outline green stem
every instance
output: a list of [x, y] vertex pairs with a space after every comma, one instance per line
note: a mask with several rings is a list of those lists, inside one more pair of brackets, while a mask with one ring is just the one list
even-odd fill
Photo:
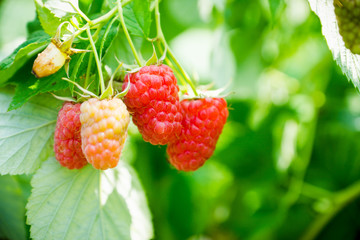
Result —
[[163, 33], [162, 30], [160, 22], [160, 21], [159, 0], [157, 0], [155, 6], [155, 16], [157, 32], [157, 37], [163, 44], [167, 50], [167, 52], [171, 58], [174, 62], [177, 67], [180, 71], [182, 75], [183, 75], [185, 80], [190, 86], [195, 95], [198, 96], [195, 86], [191, 80], [186, 72], [176, 58], [174, 54], [167, 43]]
[[333, 198], [334, 194], [334, 193], [327, 190], [313, 185], [305, 182], [303, 182], [302, 185], [301, 195], [314, 199], [328, 198], [329, 199]]
[[185, 71], [180, 64], [171, 50], [168, 45], [164, 43], [164, 44], [167, 48], [167, 51], [177, 67], [180, 71], [184, 77], [185, 80], [190, 86], [196, 97], [198, 94], [196, 90], [195, 86]]
[[[70, 79], [75, 79], [82, 62], [85, 56], [86, 52], [85, 52], [81, 54], [79, 58], [78, 58], [76, 63], [73, 69], [72, 68], [72, 73], [70, 77]], [[74, 96], [73, 93], [74, 85], [72, 84], [71, 83], [69, 87], [72, 95], [73, 96]]]
[[137, 63], [141, 68], [142, 65], [140, 59], [137, 53], [134, 45], [129, 34], [128, 30], [127, 30], [123, 15], [123, 11], [121, 3], [121, 0], [117, 0], [118, 9], [120, 21], [126, 37], [128, 42], [130, 46]]
[[283, 199], [284, 201], [282, 205], [285, 211], [291, 208], [291, 207], [298, 199], [300, 197], [303, 186], [305, 174], [310, 162], [313, 145], [315, 137], [315, 133], [317, 124], [317, 115], [315, 115], [311, 122], [303, 122], [299, 124], [302, 134], [306, 134], [307, 139], [306, 144], [299, 152], [299, 158], [294, 160], [297, 161], [298, 167], [294, 169], [294, 173], [290, 183], [289, 189], [287, 193]]
[[85, 14], [76, 6], [70, 1], [65, 1], [69, 3], [80, 16], [85, 19], [85, 21], [89, 23], [90, 24], [92, 24], [91, 20], [85, 15], [87, 14]]
[[327, 212], [319, 216], [308, 229], [302, 237], [301, 240], [310, 240], [315, 239], [320, 232], [335, 215], [347, 205], [353, 201], [360, 196], [360, 180], [359, 180], [347, 188], [335, 194], [334, 199], [334, 206]]
[[[89, 55], [89, 57], [87, 69], [84, 85], [86, 89], [88, 88], [90, 76], [92, 64], [94, 54], [92, 51]], [[97, 41], [98, 36], [101, 30], [101, 27], [99, 27], [93, 35], [92, 37], [93, 41]], [[87, 50], [90, 49], [91, 45], [87, 47]], [[88, 36], [88, 40], [90, 41], [90, 39]]]
[[90, 43], [92, 48], [96, 63], [98, 69], [99, 79], [101, 92], [102, 94], [105, 90], [105, 85], [102, 72], [101, 62], [98, 55], [95, 44], [92, 37], [90, 30], [90, 28], [88, 28], [86, 29], [89, 39]]
[[[89, 23], [86, 24], [75, 32], [73, 35], [76, 37], [86, 30], [87, 28], [91, 28], [103, 22], [108, 22], [112, 17], [116, 15], [117, 11], [118, 11], [116, 6], [108, 12], [102, 16], [97, 18], [93, 20], [91, 20], [91, 24]], [[133, 0], [124, 0], [122, 4], [122, 6], [125, 6], [131, 2]]]
[[100, 59], [102, 59], [102, 54], [106, 39], [111, 29], [111, 27], [116, 20], [116, 18], [113, 18], [112, 20], [107, 27], [104, 33], [104, 35], [101, 42], [100, 46], [99, 55]]
[[85, 79], [84, 86], [87, 90], [89, 82], [89, 81], [91, 70], [93, 58], [93, 55], [95, 54], [91, 53], [89, 55], [89, 59], [87, 69], [86, 75]]
[[99, 24], [99, 26], [96, 30], [94, 34], [92, 36], [93, 40], [96, 42], [103, 26], [103, 24]]
[[[180, 81], [182, 85], [186, 87], [187, 85], [185, 79], [183, 77], [173, 65], [171, 61], [167, 58], [165, 60], [167, 64], [168, 65], [172, 68], [174, 72], [176, 72]], [[160, 52], [161, 56], [162, 55], [164, 54], [164, 50], [163, 50], [161, 45], [159, 41], [158, 43], [158, 48]]]

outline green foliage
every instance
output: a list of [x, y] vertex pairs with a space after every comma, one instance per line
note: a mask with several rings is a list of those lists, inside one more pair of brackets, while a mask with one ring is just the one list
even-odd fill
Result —
[[[118, 168], [102, 171], [95, 170], [90, 165], [80, 170], [69, 170], [60, 166], [54, 158], [52, 142], [57, 113], [62, 104], [46, 92], [82, 100], [78, 89], [61, 78], [67, 77], [64, 69], [49, 77], [37, 79], [30, 73], [35, 56], [47, 45], [60, 23], [70, 19], [84, 27], [86, 23], [67, 1], [35, 0], [38, 19], [28, 24], [28, 39], [6, 57], [2, 54], [6, 45], [0, 46], [0, 55], [4, 57], [0, 65], [0, 147], [0, 182], [4, 187], [0, 191], [0, 239], [150, 239], [154, 237], [159, 240], [208, 239], [354, 239], [358, 238], [359, 221], [357, 216], [360, 190], [359, 95], [342, 74], [341, 69], [355, 86], [359, 87], [359, 58], [345, 48], [337, 28], [332, 1], [309, 0], [310, 7], [319, 17], [312, 13], [306, 0], [233, 1], [191, 0], [182, 1], [162, 0], [160, 6], [162, 30], [171, 48], [192, 79], [202, 83], [214, 83], [216, 87], [223, 87], [229, 82], [232, 93], [227, 98], [230, 114], [213, 156], [202, 168], [193, 173], [180, 173], [169, 166], [164, 146], [156, 147], [144, 142], [135, 127], [131, 126]], [[134, 55], [118, 18], [113, 21], [102, 22], [91, 30], [104, 74], [105, 83], [114, 75], [114, 89], [119, 92], [125, 72], [135, 64]], [[122, 1], [125, 24], [141, 60], [151, 57], [153, 49], [147, 38], [156, 36], [154, 14], [155, 1]], [[71, 55], [69, 79], [99, 94], [99, 83], [94, 51]], [[94, 21], [116, 6], [116, 1], [109, 0], [71, 1]], [[80, 49], [92, 49], [88, 41], [76, 37], [73, 47]], [[115, 74], [119, 61], [126, 64]], [[78, 36], [87, 38], [85, 31]], [[331, 52], [339, 67], [333, 62]]]
[[61, 78], [66, 76], [66, 72], [62, 69], [53, 75], [41, 79], [37, 79], [30, 71], [24, 71], [32, 68], [32, 64], [31, 60], [10, 79], [10, 83], [16, 84], [17, 86], [15, 93], [8, 107], [8, 111], [14, 110], [19, 108], [28, 101], [31, 97], [35, 96], [40, 93], [45, 93], [51, 91], [61, 90], [66, 88], [69, 86], [67, 82], [63, 81]]
[[22, 191], [14, 176], [4, 175], [6, 176], [0, 176], [0, 183], [2, 187], [0, 189], [0, 195], [2, 196], [0, 199], [0, 237], [16, 240], [22, 240], [27, 239], [27, 236], [24, 221], [24, 212], [25, 200], [22, 195]]
[[138, 180], [132, 169], [127, 164], [121, 163], [117, 168], [104, 171], [100, 171], [93, 168], [89, 165], [80, 170], [69, 170], [60, 166], [54, 158], [49, 158], [35, 175], [31, 182], [33, 189], [32, 194], [27, 205], [28, 213], [28, 223], [31, 224], [31, 237], [35, 239], [115, 239], [148, 239], [152, 238], [151, 217], [148, 211], [145, 198]]
[[61, 22], [65, 20], [69, 20], [76, 12], [69, 2], [72, 2], [76, 6], [78, 1], [72, 0], [68, 1], [60, 0], [34, 0], [38, 16], [42, 26], [45, 32], [51, 36], [55, 34], [57, 29]]
[[132, 34], [138, 36], [146, 38], [149, 37], [150, 28], [151, 24], [151, 17], [149, 1], [147, 0], [135, 0], [131, 2], [131, 3], [124, 7], [124, 16], [127, 27]]
[[[80, 19], [74, 8], [67, 1], [35, 1], [38, 18], [27, 25], [28, 29], [29, 39], [18, 47], [14, 52], [0, 63], [1, 85], [16, 85], [16, 90], [8, 86], [0, 90], [0, 132], [2, 136], [0, 140], [0, 174], [23, 174], [36, 173], [29, 184], [31, 176], [21, 175], [17, 177], [4, 176], [0, 179], [7, 187], [0, 192], [4, 198], [0, 210], [0, 237], [12, 239], [81, 239], [150, 239], [153, 235], [152, 219], [143, 190], [134, 170], [124, 162], [120, 163], [117, 168], [106, 171], [95, 170], [90, 165], [80, 170], [69, 170], [62, 167], [53, 156], [53, 135], [58, 111], [62, 104], [47, 92], [53, 92], [62, 96], [76, 95], [78, 90], [62, 79], [68, 74], [62, 69], [50, 76], [38, 79], [30, 72], [36, 55], [49, 43], [60, 23], [69, 20], [76, 22]], [[90, 49], [99, 53], [100, 61], [107, 56], [114, 56], [110, 49], [116, 48], [115, 40], [122, 37], [118, 19], [113, 21], [100, 21], [97, 31], [91, 31], [94, 42], [93, 46], [88, 42], [77, 38], [71, 46], [80, 49]], [[84, 85], [90, 90], [98, 93], [99, 82], [94, 81], [97, 77], [94, 53], [83, 52], [71, 56], [69, 76], [74, 82]], [[151, 15], [148, 2], [138, 1], [127, 5], [125, 18], [130, 22], [129, 30], [134, 34], [141, 33], [141, 37], [146, 38], [150, 32]], [[79, 7], [96, 19], [101, 19], [100, 12], [104, 12], [103, 5], [104, 1], [81, 1]], [[107, 81], [115, 68], [109, 68], [105, 60], [103, 66], [108, 72]], [[26, 221], [29, 225], [25, 225], [24, 206], [27, 200], [27, 217]], [[72, 3], [77, 7], [77, 0]], [[40, 25], [44, 30], [39, 31]], [[130, 154], [122, 154], [126, 157]]]
[[16, 49], [15, 49], [13, 53], [4, 59], [0, 63], [0, 85], [2, 85], [16, 73], [22, 66], [38, 52], [45, 48], [50, 41], [50, 37], [42, 31], [37, 31], [32, 34], [27, 41], [22, 44]]
[[60, 102], [48, 95], [44, 95], [34, 98], [20, 109], [15, 111], [7, 112], [7, 108], [14, 91], [7, 89], [1, 89], [0, 102], [0, 131], [1, 135], [0, 142], [0, 150], [2, 153], [0, 156], [0, 174], [26, 174], [35, 172], [40, 166], [43, 161], [53, 154], [52, 143], [54, 128], [56, 123], [57, 111], [60, 105]]

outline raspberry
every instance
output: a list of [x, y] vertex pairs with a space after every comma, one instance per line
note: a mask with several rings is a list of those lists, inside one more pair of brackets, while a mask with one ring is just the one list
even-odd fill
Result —
[[131, 84], [130, 89], [124, 98], [124, 102], [132, 115], [134, 124], [138, 127], [139, 131], [142, 135], [144, 140], [154, 145], [164, 145], [177, 139], [181, 132], [181, 126], [182, 116], [180, 112], [179, 98], [178, 94], [179, 90], [176, 79], [170, 67], [163, 65], [153, 65], [142, 67], [138, 72], [125, 75], [125, 82], [123, 86], [124, 90], [130, 81]]
[[127, 135], [127, 128], [130, 120], [128, 112], [125, 105], [121, 100], [116, 98], [109, 100], [100, 100], [93, 98], [83, 103], [80, 108], [81, 112], [80, 118], [81, 124], [82, 149], [88, 162], [92, 164], [94, 168], [103, 170], [116, 167]]
[[195, 171], [205, 163], [205, 161], [211, 157], [215, 149], [217, 141], [227, 120], [228, 112], [226, 101], [222, 98], [202, 98], [204, 99], [190, 100], [185, 100], [181, 101], [181, 109], [183, 116], [182, 124], [183, 128], [180, 137], [177, 141], [173, 142], [168, 145], [167, 152], [169, 156], [169, 161], [176, 169], [186, 171]]
[[85, 166], [87, 163], [86, 159], [81, 149], [81, 136], [80, 132], [81, 126], [79, 115], [80, 116], [80, 104], [74, 104], [67, 102], [63, 106], [59, 112], [56, 125], [54, 143], [54, 149], [56, 158], [62, 166], [66, 167], [70, 169], [79, 169]]
[[351, 50], [352, 53], [356, 54], [360, 54], [360, 0], [334, 0], [335, 14], [336, 15], [339, 28], [339, 32], [342, 37], [346, 47]]

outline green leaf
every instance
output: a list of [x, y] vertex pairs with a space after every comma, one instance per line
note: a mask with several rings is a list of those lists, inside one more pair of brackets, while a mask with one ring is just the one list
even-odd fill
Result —
[[135, 35], [147, 38], [149, 36], [151, 21], [151, 14], [149, 2], [148, 0], [134, 0], [123, 8], [123, 12], [126, 26], [130, 32], [134, 35]]
[[37, 13], [33, 21], [28, 22], [26, 25], [28, 35], [32, 35], [35, 32], [39, 31], [43, 31], [42, 26], [41, 28], [41, 24], [37, 15]]
[[[76, 12], [69, 2], [63, 0], [35, 0], [35, 4], [38, 16], [42, 26], [45, 32], [52, 36], [54, 35], [60, 23], [64, 21], [69, 20]], [[72, 2], [76, 6], [78, 7], [78, 0], [67, 0]]]
[[[103, 61], [104, 65], [111, 68], [111, 69], [115, 69], [117, 68], [119, 64], [117, 60], [121, 62], [128, 63], [134, 63], [135, 61], [134, 56], [128, 43], [126, 39], [127, 38], [122, 37], [124, 33], [123, 33], [122, 29], [121, 29], [116, 36], [108, 49], [106, 54], [104, 54]], [[133, 39], [134, 44], [135, 48], [139, 49], [141, 48], [143, 43], [143, 39], [138, 37]]]
[[68, 87], [68, 83], [61, 78], [66, 76], [65, 70], [61, 69], [56, 73], [47, 77], [42, 78], [38, 80], [32, 73], [31, 75], [31, 70], [32, 62], [28, 62], [24, 67], [13, 76], [10, 80], [11, 83], [15, 83], [17, 86], [15, 94], [9, 106], [8, 111], [14, 110], [20, 107], [28, 101], [31, 97], [35, 96], [40, 93], [44, 93], [52, 91], [60, 90], [64, 89]]
[[91, 1], [91, 7], [90, 5], [89, 15], [95, 14], [101, 12], [102, 7], [104, 3], [104, 0], [95, 0]]
[[26, 239], [25, 220], [24, 216], [25, 214], [25, 202], [22, 193], [21, 189], [15, 179], [12, 176], [7, 175], [3, 176], [0, 176], [0, 185], [2, 186], [0, 189], [0, 235], [7, 239], [17, 240], [21, 240]]
[[133, 170], [121, 160], [118, 167], [104, 171], [96, 170], [90, 164], [79, 170], [70, 170], [63, 167], [53, 158], [49, 158], [34, 176], [32, 180], [33, 190], [27, 205], [28, 222], [31, 226], [31, 238], [39, 240], [44, 239], [48, 240], [75, 239], [103, 240], [112, 239], [151, 239], [153, 234], [152, 229], [151, 218], [141, 186]]
[[100, 32], [100, 36], [102, 36], [102, 38], [98, 39], [96, 43], [96, 47], [98, 52], [101, 57], [102, 58], [107, 52], [115, 38], [118, 35], [120, 23], [117, 21], [115, 21], [111, 26], [107, 25], [103, 27], [103, 28]]
[[[101, 30], [99, 34], [100, 37], [97, 39], [95, 45], [100, 58], [102, 59], [104, 55], [106, 55], [111, 45], [118, 33], [119, 29], [119, 22], [115, 21], [111, 26], [110, 23], [106, 24]], [[97, 69], [94, 58], [93, 59], [93, 54], [86, 53], [82, 59], [80, 57], [79, 59], [81, 62], [80, 68], [76, 69], [72, 68], [75, 70], [71, 75], [71, 80], [75, 81], [84, 87], [85, 74], [87, 70], [88, 64], [90, 60], [90, 55], [92, 55], [92, 66], [90, 72], [90, 79], [96, 75]], [[97, 93], [99, 89], [99, 83], [96, 79], [95, 81], [91, 80], [90, 82], [90, 86], [86, 86], [88, 90], [94, 93]], [[70, 85], [71, 91], [73, 91], [73, 85]], [[78, 61], [76, 60], [72, 60], [71, 63]], [[83, 46], [81, 48], [85, 49], [87, 47]], [[77, 77], [73, 77], [74, 73]], [[89, 45], [87, 48], [90, 49]]]
[[346, 48], [341, 36], [339, 33], [339, 29], [334, 11], [333, 1], [319, 0], [309, 0], [310, 6], [312, 10], [317, 14], [321, 22], [322, 26], [322, 32], [332, 53], [335, 60], [349, 80], [351, 80], [356, 88], [360, 89], [360, 70], [359, 66], [360, 62], [360, 56], [352, 53], [349, 49]]
[[[62, 68], [56, 73], [44, 78], [38, 79], [34, 76], [31, 72], [33, 61], [30, 61], [22, 67], [9, 81], [17, 85], [16, 92], [14, 97], [10, 105], [8, 111], [13, 110], [18, 108], [28, 101], [31, 97], [35, 96], [40, 93], [44, 93], [48, 92], [61, 90], [65, 89], [69, 87], [69, 84], [61, 78], [66, 77], [66, 71]], [[81, 59], [82, 54], [76, 54], [71, 56], [70, 67], [70, 75], [72, 75], [72, 71], [76, 71], [75, 78], [77, 78], [82, 75], [86, 72], [87, 63], [86, 58]], [[81, 49], [86, 48], [84, 43], [79, 43], [75, 46]], [[78, 63], [78, 59], [81, 63], [80, 66], [77, 70], [73, 67]]]
[[52, 152], [52, 141], [57, 115], [57, 109], [59, 106], [59, 101], [48, 95], [43, 95], [32, 99], [20, 109], [12, 112], [7, 112], [8, 105], [13, 94], [11, 90], [7, 89], [1, 89], [0, 92], [0, 174], [26, 174], [31, 173], [40, 167], [41, 162], [48, 158]]
[[45, 48], [48, 43], [50, 42], [50, 38], [47, 34], [42, 31], [37, 31], [32, 34], [29, 39], [22, 44], [16, 49], [15, 49], [13, 53], [6, 58], [0, 62], [0, 85], [4, 84], [7, 80], [11, 78], [26, 62], [40, 51]]
[[285, 4], [284, 1], [278, 0], [268, 0], [269, 7], [272, 18], [275, 19], [279, 14], [283, 8]]

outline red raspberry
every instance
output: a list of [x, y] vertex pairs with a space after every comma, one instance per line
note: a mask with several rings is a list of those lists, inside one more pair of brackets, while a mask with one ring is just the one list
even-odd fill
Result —
[[169, 144], [167, 150], [170, 162], [176, 169], [186, 171], [195, 171], [205, 163], [205, 161], [211, 157], [215, 149], [217, 141], [227, 120], [228, 112], [226, 101], [222, 98], [203, 98], [205, 99], [189, 100], [185, 100], [181, 101], [181, 109], [183, 116], [182, 126], [183, 126], [180, 138], [176, 141]]
[[125, 89], [129, 82], [131, 83], [130, 89], [124, 98], [124, 102], [127, 106], [128, 109], [133, 116], [133, 123], [137, 126], [145, 141], [149, 142], [154, 145], [164, 145], [177, 139], [181, 132], [181, 126], [182, 116], [180, 112], [179, 98], [178, 95], [179, 88], [177, 84], [177, 81], [170, 67], [163, 65], [153, 65], [142, 67], [138, 72], [125, 75], [125, 82], [122, 89]]
[[80, 104], [74, 104], [67, 102], [62, 107], [58, 114], [57, 122], [55, 132], [54, 145], [54, 149], [56, 158], [62, 166], [66, 167], [70, 169], [79, 169], [85, 166], [87, 163], [86, 159], [81, 149], [81, 137], [80, 133], [81, 125], [79, 116], [80, 114]]
[[119, 99], [115, 98], [110, 100], [99, 100], [94, 98], [84, 102], [81, 106], [81, 114], [80, 116], [81, 126], [82, 148], [88, 162], [92, 164], [94, 168], [103, 170], [116, 167], [120, 158], [121, 153], [127, 134], [127, 130], [130, 119], [129, 114], [124, 103]]

